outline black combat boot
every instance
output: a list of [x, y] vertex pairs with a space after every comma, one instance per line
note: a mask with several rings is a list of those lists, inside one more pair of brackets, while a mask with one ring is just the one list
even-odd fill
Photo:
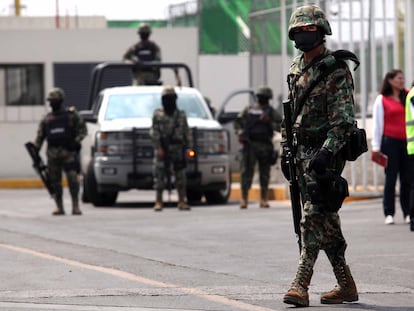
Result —
[[79, 207], [79, 199], [77, 198], [72, 198], [72, 215], [82, 215], [82, 213]]
[[309, 301], [308, 288], [313, 273], [313, 269], [307, 270], [300, 266], [297, 271], [296, 276], [289, 289], [287, 293], [284, 295], [283, 302], [287, 304], [291, 304], [297, 307], [309, 307]]
[[348, 265], [341, 264], [334, 267], [333, 269], [338, 283], [333, 290], [321, 296], [321, 304], [341, 304], [344, 302], [353, 302], [359, 300], [357, 289]]
[[52, 215], [64, 215], [65, 213], [63, 205], [63, 201], [62, 197], [58, 198], [56, 196], [55, 200], [56, 204], [56, 208], [53, 210]]
[[184, 211], [190, 211], [191, 209], [191, 208], [186, 201], [186, 195], [185, 191], [178, 189], [178, 202], [177, 206], [179, 210]]

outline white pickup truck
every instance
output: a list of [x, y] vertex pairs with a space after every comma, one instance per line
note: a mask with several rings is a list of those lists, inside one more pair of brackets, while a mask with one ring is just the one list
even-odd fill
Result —
[[[161, 107], [161, 85], [108, 87], [101, 90], [103, 72], [108, 69], [130, 67], [130, 64], [120, 63], [104, 63], [97, 66], [93, 74], [89, 110], [80, 112], [87, 123], [88, 133], [82, 144], [81, 163], [83, 179], [83, 191], [82, 198], [84, 202], [90, 202], [96, 206], [111, 206], [115, 204], [119, 191], [126, 191], [132, 189], [153, 189], [153, 148], [149, 134], [154, 110]], [[228, 133], [213, 117], [201, 93], [192, 86], [192, 79], [190, 70], [185, 64], [167, 63], [149, 64], [163, 68], [184, 68], [188, 75], [189, 87], [175, 86], [178, 108], [185, 111], [193, 137], [195, 156], [187, 159], [187, 199], [192, 203], [202, 200], [203, 196], [209, 204], [227, 203], [231, 189], [231, 175], [229, 159], [229, 140]]]

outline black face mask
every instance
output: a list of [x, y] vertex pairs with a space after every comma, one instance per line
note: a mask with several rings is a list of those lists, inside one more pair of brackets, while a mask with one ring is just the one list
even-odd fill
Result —
[[176, 97], [174, 96], [163, 96], [162, 99], [162, 105], [166, 114], [168, 115], [172, 115], [176, 109], [177, 108], [176, 103]]
[[295, 47], [304, 52], [307, 52], [313, 49], [323, 43], [323, 36], [321, 32], [322, 31], [301, 31], [294, 34]]
[[148, 33], [140, 33], [139, 35], [142, 41], [143, 40], [144, 41], [148, 39], [150, 34]]
[[61, 109], [62, 103], [62, 101], [58, 100], [50, 100], [49, 103], [51, 107], [53, 112], [55, 112]]
[[269, 103], [269, 98], [266, 96], [257, 95], [257, 99], [258, 103], [262, 106], [268, 105]]

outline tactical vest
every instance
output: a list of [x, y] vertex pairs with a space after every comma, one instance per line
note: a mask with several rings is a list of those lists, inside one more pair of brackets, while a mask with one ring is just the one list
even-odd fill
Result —
[[414, 118], [413, 120], [414, 114], [414, 88], [412, 88], [410, 92], [408, 94], [406, 100], [406, 124], [407, 146], [407, 151], [408, 155], [414, 155]]
[[270, 123], [260, 121], [261, 114], [267, 114], [269, 118], [272, 118], [271, 109], [270, 107], [262, 108], [257, 105], [253, 105], [255, 106], [249, 107], [247, 114], [245, 127], [245, 131], [250, 139], [257, 141], [267, 141], [272, 138], [273, 134], [273, 130], [269, 124]]
[[53, 113], [49, 113], [46, 118], [45, 123], [45, 129], [47, 140], [49, 146], [56, 147], [61, 146], [70, 149], [73, 144], [74, 140], [74, 130], [72, 126], [71, 127], [70, 113], [66, 111], [62, 113], [55, 114]]
[[[135, 49], [135, 55], [139, 60], [140, 61], [146, 62], [150, 61], [154, 61], [156, 56], [156, 46], [152, 41], [144, 43], [140, 42], [136, 44]], [[155, 71], [151, 68], [146, 68], [142, 70], [145, 71]]]

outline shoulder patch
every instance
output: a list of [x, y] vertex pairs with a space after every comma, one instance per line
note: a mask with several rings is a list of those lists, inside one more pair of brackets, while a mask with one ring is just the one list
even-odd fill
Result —
[[68, 109], [68, 111], [74, 113], [72, 112], [76, 112], [76, 107], [74, 106], [70, 106]]

